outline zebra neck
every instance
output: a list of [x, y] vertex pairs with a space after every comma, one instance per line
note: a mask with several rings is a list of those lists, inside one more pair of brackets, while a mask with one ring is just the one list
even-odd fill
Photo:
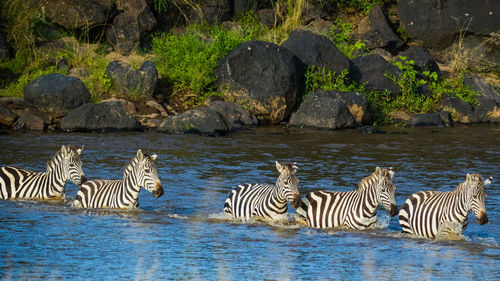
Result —
[[370, 216], [376, 213], [376, 210], [379, 204], [377, 199], [378, 197], [377, 191], [375, 187], [375, 184], [373, 184], [357, 190], [356, 191], [356, 204], [361, 208], [364, 210], [363, 214]]
[[123, 180], [123, 185], [124, 191], [132, 201], [137, 202], [138, 200], [140, 190], [141, 186], [138, 184], [137, 179], [135, 176], [135, 173], [131, 172], [127, 174], [126, 174]]
[[266, 201], [269, 202], [274, 202], [276, 206], [280, 207], [280, 208], [288, 204], [288, 199], [282, 195], [278, 186], [276, 184], [275, 187], [272, 191], [270, 195], [270, 196], [267, 197]]
[[453, 214], [454, 218], [459, 220], [461, 222], [465, 221], [471, 208], [468, 198], [466, 190], [458, 187], [447, 195], [450, 196], [448, 201], [451, 206], [448, 206], [448, 208], [445, 208], [446, 215]]
[[42, 177], [44, 177], [46, 181], [45, 187], [47, 192], [46, 196], [48, 197], [52, 197], [61, 195], [64, 190], [66, 184], [66, 180], [64, 177], [64, 172], [61, 164], [56, 166], [49, 169], [44, 173], [42, 173]]

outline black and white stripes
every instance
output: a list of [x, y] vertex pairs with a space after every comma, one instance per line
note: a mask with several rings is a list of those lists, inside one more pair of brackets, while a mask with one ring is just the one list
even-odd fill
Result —
[[249, 184], [239, 185], [236, 189], [232, 190], [225, 202], [224, 207], [224, 212], [230, 215], [234, 218], [248, 220], [252, 217], [258, 216], [259, 217], [273, 220], [278, 219], [282, 215], [287, 213], [288, 208], [287, 203], [290, 201], [293, 207], [297, 207], [300, 197], [298, 189], [298, 179], [296, 175], [298, 168], [295, 163], [287, 163], [281, 164], [276, 160], [276, 168], [280, 174], [275, 185], [261, 184]]
[[483, 182], [481, 176], [477, 174], [467, 174], [465, 181], [457, 186], [453, 191], [442, 192], [438, 191], [421, 191], [414, 194], [409, 197], [401, 208], [399, 215], [399, 222], [402, 228], [403, 233], [413, 234], [421, 237], [434, 238], [438, 235], [445, 235], [453, 233], [458, 234], [462, 234], [468, 223], [467, 215], [471, 210], [481, 225], [488, 222], [485, 206], [486, 193], [484, 186], [491, 183], [491, 178]]
[[69, 145], [65, 146], [63, 145], [53, 158], [47, 164], [47, 168], [46, 172], [36, 172], [21, 168], [8, 166], [0, 168], [0, 199], [43, 199], [60, 198], [64, 197], [66, 182], [69, 180], [78, 185], [86, 181], [82, 168], [82, 163], [79, 157], [84, 147], [76, 148]]
[[80, 186], [78, 193], [74, 202], [74, 207], [91, 208], [135, 208], [139, 206], [138, 199], [140, 190], [142, 186], [147, 190], [152, 193], [154, 197], [158, 197], [162, 196], [164, 192], [160, 180], [158, 176], [156, 167], [153, 162], [158, 156], [145, 154], [139, 149], [136, 155], [125, 168], [122, 180], [102, 180], [88, 181]]
[[346, 192], [326, 191], [318, 191], [310, 193], [303, 200], [296, 212], [304, 218], [308, 226], [316, 228], [325, 228], [344, 227], [352, 229], [366, 229], [374, 226], [377, 221], [376, 209], [380, 203], [388, 211], [391, 216], [395, 216], [397, 213], [396, 201], [394, 196], [396, 188], [392, 181], [394, 173], [392, 170], [380, 169], [378, 166], [373, 174], [363, 179], [356, 190]]

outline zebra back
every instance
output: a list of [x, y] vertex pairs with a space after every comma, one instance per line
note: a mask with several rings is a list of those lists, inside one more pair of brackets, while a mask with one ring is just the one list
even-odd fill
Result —
[[138, 207], [138, 199], [141, 186], [152, 193], [154, 197], [158, 197], [162, 196], [164, 192], [161, 182], [158, 177], [157, 169], [154, 163], [158, 155], [151, 155], [144, 153], [139, 149], [135, 157], [125, 166], [122, 180], [101, 180], [89, 181], [81, 185], [74, 202], [74, 206], [86, 208], [133, 208]]
[[491, 183], [491, 178], [484, 182], [479, 174], [467, 174], [466, 180], [458, 185], [454, 190], [445, 192], [437, 191], [420, 191], [410, 196], [403, 205], [399, 214], [399, 222], [402, 228], [402, 232], [428, 238], [434, 238], [438, 235], [456, 234], [461, 235], [469, 223], [467, 218], [469, 211], [472, 211], [478, 220], [479, 224], [484, 224], [488, 222], [485, 206], [486, 193], [484, 186]]
[[372, 227], [377, 222], [376, 210], [379, 204], [382, 204], [392, 217], [397, 211], [394, 195], [396, 188], [392, 181], [394, 173], [393, 169], [383, 170], [377, 167], [374, 173], [369, 176], [362, 179], [356, 190], [344, 192], [334, 191], [318, 191], [309, 193], [301, 202], [297, 212], [306, 222], [308, 226], [316, 228], [322, 228], [345, 227], [355, 229], [364, 229]]
[[57, 198], [64, 197], [66, 182], [69, 180], [78, 185], [86, 181], [82, 168], [82, 163], [79, 157], [83, 149], [83, 145], [81, 149], [70, 145], [63, 145], [53, 158], [47, 162], [47, 168], [46, 172], [37, 172], [21, 168], [13, 167], [2, 167], [0, 170], [0, 199], [14, 199], [18, 198], [31, 199], [37, 198], [40, 199]]
[[235, 218], [248, 220], [255, 216], [274, 220], [287, 213], [288, 208], [287, 203], [290, 202], [295, 206], [300, 198], [297, 185], [299, 181], [296, 176], [298, 168], [296, 163], [285, 163], [281, 164], [276, 160], [276, 167], [280, 174], [275, 185], [263, 184], [248, 184], [240, 185], [235, 189], [231, 191], [228, 197], [225, 201], [224, 208], [224, 212]]

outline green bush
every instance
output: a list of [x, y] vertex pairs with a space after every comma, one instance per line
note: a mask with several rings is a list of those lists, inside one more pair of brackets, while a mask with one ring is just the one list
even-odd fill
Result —
[[336, 46], [344, 55], [350, 59], [353, 59], [361, 54], [366, 52], [366, 44], [358, 40], [356, 42], [352, 42], [351, 38], [351, 34], [355, 24], [348, 22], [342, 22], [338, 19], [331, 25], [328, 36], [333, 42]]

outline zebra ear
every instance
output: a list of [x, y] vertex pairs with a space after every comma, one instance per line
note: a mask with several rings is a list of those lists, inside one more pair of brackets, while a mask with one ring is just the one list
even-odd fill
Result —
[[151, 160], [154, 161], [157, 159], [158, 155], [156, 154], [154, 154], [150, 156]]
[[298, 169], [297, 163], [295, 161], [292, 165], [292, 173], [295, 175], [297, 173]]
[[493, 179], [493, 177], [489, 177], [486, 181], [484, 181], [483, 185], [485, 186], [491, 184], [491, 183]]
[[144, 156], [142, 150], [140, 149], [138, 149], [136, 156], [136, 158], [140, 161], [142, 161]]
[[466, 181], [469, 182], [473, 179], [472, 178], [470, 174], [467, 174], [466, 177]]
[[61, 151], [62, 155], [66, 155], [67, 153], [67, 149], [65, 145], [62, 145], [61, 150], [60, 148], [60, 153]]
[[76, 150], [78, 154], [78, 155], [82, 155], [81, 154], [84, 148], [84, 145], [82, 145], [82, 147]]
[[376, 167], [376, 169], [374, 173], [377, 175], [381, 175], [381, 171], [380, 167]]
[[390, 167], [388, 171], [389, 176], [391, 179], [392, 180], [394, 176], [395, 173], [392, 167]]
[[283, 168], [281, 164], [276, 160], [276, 167], [279, 173], [282, 173]]

